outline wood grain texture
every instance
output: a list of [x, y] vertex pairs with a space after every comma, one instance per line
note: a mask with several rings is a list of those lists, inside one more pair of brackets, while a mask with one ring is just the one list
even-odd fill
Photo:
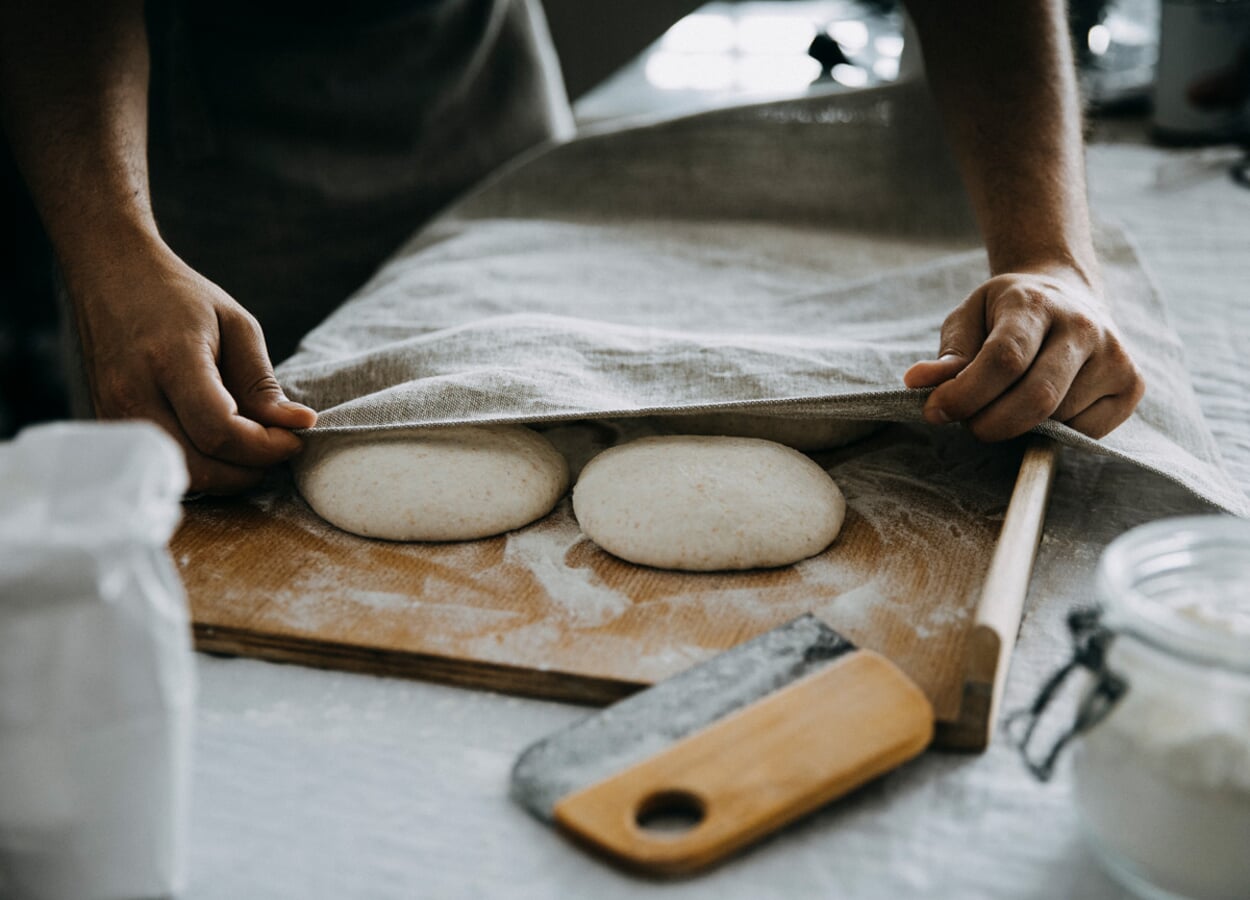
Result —
[[[815, 457], [840, 484], [848, 500], [847, 522], [833, 546], [814, 558], [781, 569], [735, 573], [676, 573], [636, 566], [608, 556], [580, 534], [566, 498], [549, 517], [522, 530], [493, 539], [453, 544], [399, 544], [353, 537], [321, 522], [282, 479], [248, 498], [191, 503], [171, 547], [188, 591], [200, 650], [445, 682], [520, 694], [602, 704], [675, 673], [806, 612], [813, 612], [850, 639], [891, 659], [925, 691], [941, 723], [960, 722], [966, 656], [985, 577], [1018, 468], [1021, 445], [980, 446], [961, 430], [895, 425], [866, 442]], [[595, 422], [560, 426], [546, 432], [575, 464], [622, 439], [648, 433], [643, 425]]]
[[[784, 825], [892, 769], [922, 752], [933, 736], [933, 711], [924, 694], [889, 661], [870, 651], [857, 651], [685, 738], [664, 751], [613, 776], [561, 799], [554, 808], [554, 820], [562, 830], [617, 862], [648, 874], [685, 875], [703, 869]], [[639, 825], [638, 815], [669, 796], [701, 811], [697, 826], [678, 834], [659, 833]]]

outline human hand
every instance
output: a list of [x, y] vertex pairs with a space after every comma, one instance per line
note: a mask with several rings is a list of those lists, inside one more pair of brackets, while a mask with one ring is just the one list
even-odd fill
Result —
[[963, 422], [982, 441], [998, 441], [1018, 436], [1050, 417], [1094, 438], [1103, 437], [1127, 419], [1145, 392], [1144, 381], [1118, 336], [1098, 294], [1079, 273], [1063, 268], [1048, 271], [1004, 274], [991, 278], [976, 290], [943, 322], [939, 358], [915, 363], [903, 377], [908, 388], [935, 387], [923, 409], [929, 423]]
[[90, 268], [90, 275], [66, 271], [66, 280], [78, 320], [89, 387], [97, 416], [102, 419], [150, 419], [178, 440], [185, 453], [192, 492], [233, 493], [256, 485], [268, 468], [298, 453], [302, 443], [289, 429], [312, 427], [317, 413], [287, 399], [276, 381], [259, 325], [247, 311], [222, 290], [166, 250], [132, 255]]

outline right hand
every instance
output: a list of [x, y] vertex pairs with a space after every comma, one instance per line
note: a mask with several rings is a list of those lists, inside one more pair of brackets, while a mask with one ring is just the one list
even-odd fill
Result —
[[995, 275], [967, 297], [942, 325], [940, 357], [914, 364], [903, 377], [909, 388], [935, 387], [924, 407], [924, 418], [933, 425], [961, 421], [982, 441], [999, 441], [1019, 436], [1050, 417], [1096, 439], [1114, 430], [1129, 417], [1145, 392], [1144, 380], [1117, 334], [1099, 290], [1077, 270], [1056, 266]]
[[289, 430], [314, 426], [317, 413], [286, 398], [275, 379], [259, 323], [223, 290], [190, 268], [167, 249], [99, 264], [88, 275], [65, 273], [78, 323], [88, 383], [98, 419], [145, 419], [155, 422], [176, 439], [184, 450], [190, 477], [190, 492], [233, 493], [257, 485], [267, 468], [298, 454], [302, 442]]

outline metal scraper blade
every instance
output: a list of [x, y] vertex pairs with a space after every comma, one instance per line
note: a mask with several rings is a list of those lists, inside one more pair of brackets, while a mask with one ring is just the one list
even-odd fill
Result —
[[532, 745], [516, 760], [511, 777], [511, 797], [540, 819], [551, 823], [555, 804], [563, 797], [598, 782], [651, 757], [693, 733], [828, 665], [832, 661], [856, 649], [853, 644], [813, 615], [806, 614], [594, 714]]

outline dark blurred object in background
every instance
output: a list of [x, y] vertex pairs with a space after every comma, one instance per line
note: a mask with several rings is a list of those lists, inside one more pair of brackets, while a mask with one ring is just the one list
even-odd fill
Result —
[[1250, 0], [1162, 0], [1159, 56], [1152, 122], [1152, 136], [1163, 144], [1192, 144], [1250, 142]]
[[9, 437], [29, 423], [67, 417], [68, 409], [59, 361], [58, 326], [52, 284], [52, 256], [34, 209], [5, 145], [0, 141], [0, 196], [10, 238], [0, 244], [0, 437]]

